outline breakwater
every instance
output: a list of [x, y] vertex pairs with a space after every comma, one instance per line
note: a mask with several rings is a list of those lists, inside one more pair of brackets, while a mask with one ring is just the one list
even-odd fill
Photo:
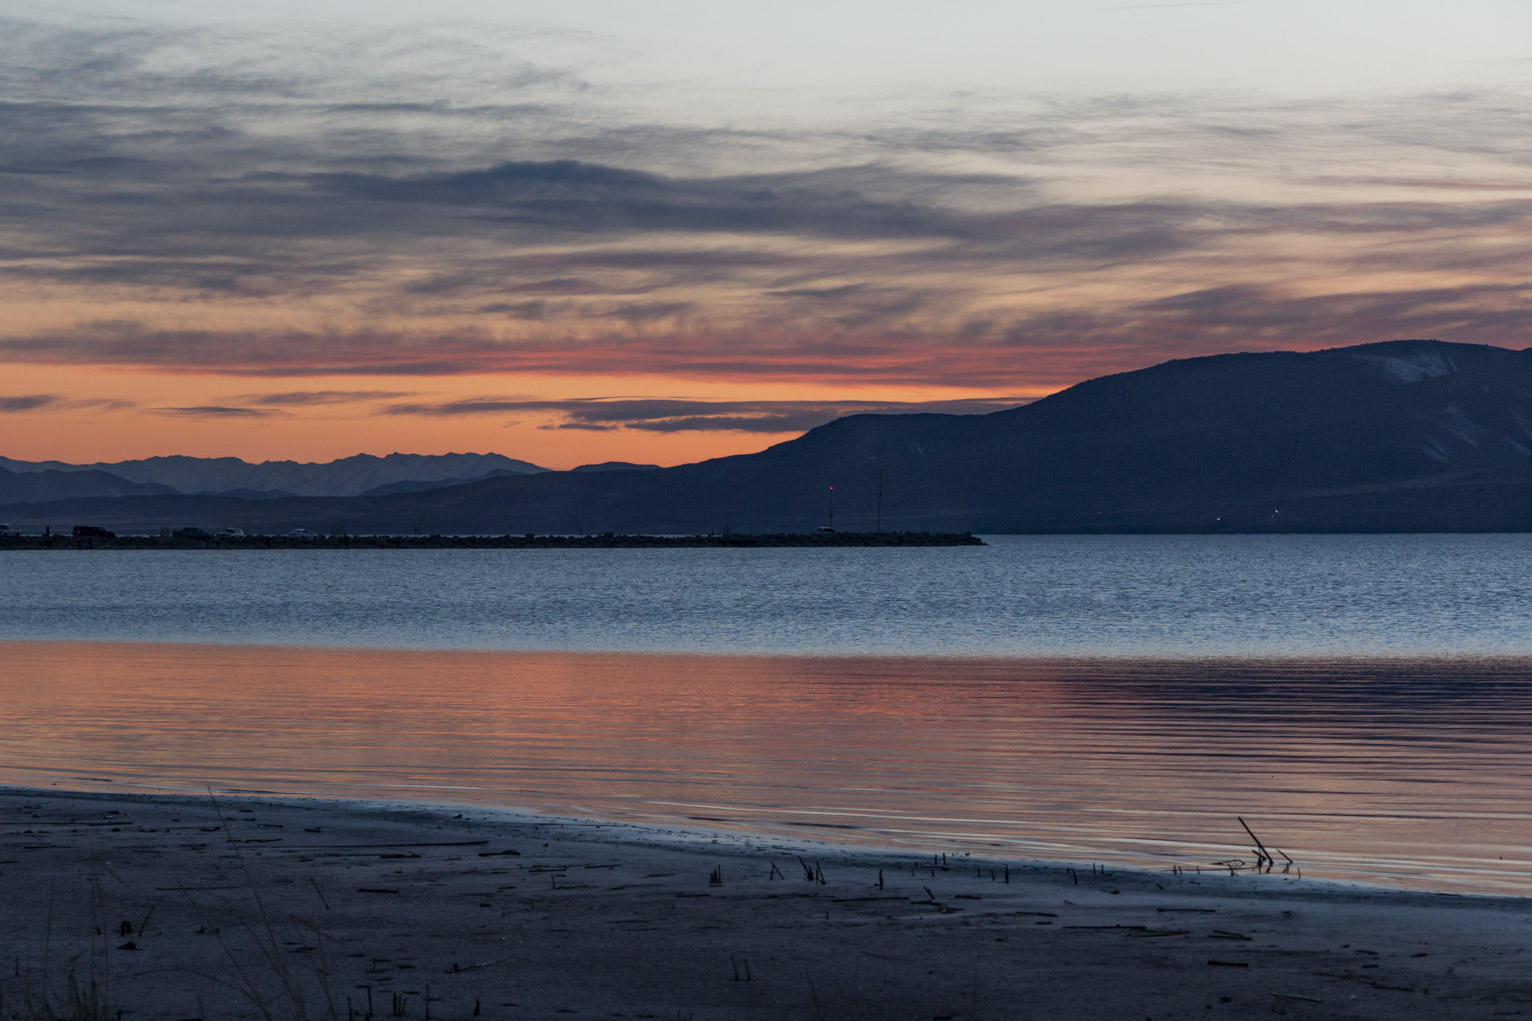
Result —
[[535, 549], [636, 548], [911, 547], [968, 546], [984, 545], [983, 541], [970, 533], [890, 532], [838, 532], [692, 535], [688, 536], [598, 534], [594, 535], [542, 535], [536, 534], [485, 536], [413, 535], [340, 535], [318, 536], [265, 535], [190, 537], [181, 535], [161, 536], [19, 536], [0, 536], [0, 550], [177, 550], [348, 549]]

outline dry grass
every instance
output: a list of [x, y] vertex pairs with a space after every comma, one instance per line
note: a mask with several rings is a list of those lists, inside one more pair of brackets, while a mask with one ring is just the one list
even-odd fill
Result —
[[[225, 989], [232, 999], [244, 1000], [263, 1021], [309, 1021], [313, 1018], [339, 1019], [322, 949], [328, 937], [315, 920], [288, 917], [293, 930], [306, 930], [322, 950], [303, 968], [293, 969], [283, 952], [284, 926], [270, 914], [258, 880], [217, 801], [208, 793], [221, 828], [234, 854], [241, 883], [253, 909], [253, 917], [233, 912], [232, 942], [222, 934], [223, 924], [209, 917], [204, 928], [217, 939], [225, 964], [215, 972], [186, 966], [166, 971], [188, 974]], [[57, 897], [50, 887], [40, 962], [24, 971], [20, 958], [15, 962], [13, 976], [0, 976], [0, 1021], [121, 1021], [130, 1011], [113, 1003], [111, 993], [107, 912], [99, 874], [93, 867], [91, 879], [89, 949], [56, 962], [53, 950]], [[153, 904], [135, 933], [140, 940], [154, 910]], [[190, 903], [193, 913], [204, 914], [196, 903]], [[125, 928], [118, 935], [135, 935]], [[109, 865], [105, 872], [116, 877]]]
[[55, 993], [24, 988], [19, 999], [11, 1000], [0, 990], [0, 1021], [113, 1021], [119, 1015], [110, 1007], [106, 992], [102, 985], [93, 980], [79, 981], [75, 965], [71, 964], [62, 983], [62, 990]]

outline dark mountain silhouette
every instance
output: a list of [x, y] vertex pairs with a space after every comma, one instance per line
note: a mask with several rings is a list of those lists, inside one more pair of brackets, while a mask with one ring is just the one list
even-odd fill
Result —
[[599, 463], [583, 464], [569, 470], [573, 472], [635, 471], [660, 469], [660, 465], [635, 463], [622, 461], [608, 461]]
[[[496, 454], [462, 454], [426, 455], [394, 453], [383, 457], [360, 454], [324, 463], [277, 461], [250, 463], [234, 457], [204, 458], [179, 455], [91, 465], [73, 465], [58, 461], [28, 462], [0, 458], [0, 468], [27, 474], [50, 472], [55, 476], [73, 472], [105, 471], [129, 481], [162, 487], [161, 491], [263, 499], [275, 496], [357, 496], [402, 483], [424, 483], [426, 488], [477, 480], [500, 474], [546, 472], [545, 468]], [[56, 499], [79, 494], [63, 492], [39, 499]]]
[[451, 478], [435, 480], [405, 480], [378, 486], [359, 494], [364, 497], [374, 497], [405, 493], [423, 492], [430, 490], [465, 485], [484, 480], [512, 475], [529, 474], [521, 470], [497, 469], [483, 474], [467, 478]]
[[129, 497], [114, 501], [76, 501], [39, 508], [0, 508], [0, 517], [25, 524], [87, 520], [122, 530], [192, 522], [265, 531], [289, 528], [440, 533], [799, 531], [831, 524], [843, 529], [922, 529], [989, 532], [1446, 531], [1532, 530], [1532, 352], [1427, 341], [1401, 341], [1309, 353], [1234, 354], [1182, 360], [1089, 381], [1027, 406], [987, 415], [858, 415], [840, 419], [759, 453], [652, 471], [562, 472], [500, 478], [429, 492], [350, 500], [209, 501], [177, 497]]
[[0, 468], [0, 504], [25, 503], [70, 499], [175, 493], [169, 486], [136, 483], [107, 472], [98, 470], [70, 471], [48, 470], [22, 473]]

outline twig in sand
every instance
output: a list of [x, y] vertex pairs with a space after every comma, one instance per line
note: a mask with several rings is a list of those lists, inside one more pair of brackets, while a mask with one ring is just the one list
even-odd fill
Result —
[[1263, 864], [1263, 860], [1267, 863], [1275, 863], [1264, 845], [1245, 822], [1242, 817], [1236, 817], [1241, 825], [1256, 844], [1256, 851], [1257, 858], [1255, 867], [1258, 871]]
[[[1230, 870], [1231, 875], [1241, 870], [1269, 873], [1273, 871], [1276, 861], [1273, 851], [1264, 844], [1242, 817], [1235, 817], [1255, 845], [1251, 852], [1255, 859], [1253, 864], [1248, 864], [1242, 859], [1232, 859], [1212, 863]], [[1295, 862], [1288, 854], [1280, 849], [1275, 849], [1275, 855], [1281, 855], [1285, 862], [1283, 869], [1284, 875], [1295, 869]], [[1301, 879], [1301, 869], [1298, 875]]]
[[465, 966], [459, 965], [455, 961], [447, 971], [448, 974], [458, 974], [480, 969], [491, 967], [504, 963], [513, 959], [515, 955], [505, 957], [492, 961], [473, 964]]

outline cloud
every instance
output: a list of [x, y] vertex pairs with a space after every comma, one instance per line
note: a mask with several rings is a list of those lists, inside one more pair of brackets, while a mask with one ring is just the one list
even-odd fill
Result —
[[123, 398], [79, 398], [65, 401], [60, 404], [60, 408], [66, 408], [70, 410], [90, 410], [113, 411], [130, 410], [139, 407], [139, 401]]
[[15, 413], [31, 411], [52, 405], [60, 400], [56, 395], [37, 394], [31, 395], [0, 396], [0, 413]]
[[1136, 4], [1117, 5], [1103, 8], [1110, 11], [1126, 11], [1149, 10], [1201, 7], [1232, 6], [1235, 0], [1192, 0], [1191, 2], [1140, 3]]
[[[14, 17], [0, 23], [0, 285], [34, 296], [48, 327], [0, 327], [0, 360], [266, 377], [608, 372], [696, 378], [956, 386], [1035, 391], [1177, 355], [1277, 346], [1307, 347], [1420, 335], [1522, 346], [1532, 324], [1532, 177], [1532, 103], [1511, 87], [1353, 100], [1282, 101], [1230, 94], [880, 97], [855, 107], [821, 103], [813, 123], [717, 116], [677, 103], [665, 83], [618, 82], [607, 39], [570, 34], [438, 26], [415, 34], [355, 26], [320, 35], [160, 24], [139, 18], [68, 25]], [[819, 412], [713, 410], [631, 419], [620, 428], [771, 430]], [[311, 389], [230, 399], [247, 410], [400, 399], [408, 393]], [[569, 428], [598, 428], [605, 419], [561, 417]]]
[[1278, 340], [1301, 334], [1307, 347], [1348, 341], [1363, 333], [1382, 339], [1443, 335], [1514, 347], [1532, 331], [1532, 279], [1523, 282], [1471, 287], [1422, 288], [1381, 292], [1346, 292], [1295, 297], [1267, 287], [1229, 286], [1194, 290], [1138, 305], [1143, 328], [1158, 333], [1201, 333], [1232, 329], [1253, 340]]
[[410, 391], [351, 391], [326, 390], [322, 391], [296, 391], [243, 395], [237, 399], [245, 403], [257, 405], [292, 406], [333, 405], [396, 399], [412, 395]]
[[931, 314], [917, 307], [892, 322], [857, 323], [861, 308], [851, 302], [835, 310], [841, 321], [780, 315], [770, 324], [716, 322], [694, 312], [674, 321], [620, 321], [593, 315], [571, 337], [568, 323], [540, 320], [522, 334], [477, 326], [384, 331], [164, 330], [133, 321], [105, 320], [70, 330], [0, 339], [0, 359], [60, 364], [104, 364], [245, 377], [388, 376], [396, 377], [523, 373], [580, 376], [598, 366], [604, 374], [725, 380], [945, 386], [1032, 393], [1171, 358], [1234, 350], [1303, 349], [1421, 336], [1521, 348], [1532, 333], [1532, 281], [1506, 273], [1503, 282], [1436, 287], [1354, 288], [1304, 293], [1283, 286], [1243, 283], [1185, 288], [1146, 299], [1132, 294], [1079, 306], [1051, 303], [966, 317], [961, 305], [948, 316], [934, 297]]
[[445, 417], [537, 413], [556, 415], [558, 420], [542, 428], [599, 431], [626, 429], [664, 433], [687, 432], [799, 433], [848, 414], [907, 414], [912, 413], [983, 414], [1024, 405], [1029, 399], [996, 397], [924, 402], [824, 401], [719, 401], [653, 398], [625, 398], [537, 400], [481, 398], [435, 403], [400, 403], [387, 408], [385, 414]]
[[692, 302], [655, 302], [653, 303], [637, 303], [623, 304], [604, 313], [607, 317], [627, 320], [631, 322], [640, 322], [672, 318], [684, 315], [696, 307]]
[[[828, 418], [812, 413], [738, 416], [722, 415], [704, 415], [629, 422], [625, 427], [639, 430], [666, 433], [690, 431], [717, 431], [773, 434], [802, 432], [828, 421], [835, 416]], [[584, 428], [580, 423], [565, 423], [561, 428]]]
[[[358, 173], [317, 175], [306, 182], [327, 195], [374, 204], [455, 208], [457, 222], [471, 216], [487, 224], [559, 232], [789, 233], [844, 238], [938, 237], [959, 238], [984, 235], [988, 220], [929, 203], [879, 201], [850, 188], [830, 190], [818, 185], [815, 175], [787, 173], [708, 178], [677, 178], [627, 168], [572, 160], [507, 162], [482, 169], [403, 177]], [[923, 175], [925, 183], [940, 183], [939, 175]]]
[[807, 299], [815, 301], [842, 301], [865, 293], [868, 287], [864, 282], [837, 286], [791, 288], [766, 292], [769, 297], [798, 300]]
[[17, 413], [43, 409], [51, 411], [75, 411], [94, 410], [115, 411], [135, 408], [139, 405], [133, 400], [118, 398], [77, 398], [67, 399], [57, 395], [35, 394], [31, 395], [0, 396], [0, 413]]
[[151, 409], [157, 415], [198, 419], [219, 419], [262, 418], [283, 415], [287, 413], [273, 409], [267, 409], [210, 405], [202, 406], [172, 407], [162, 407]]

